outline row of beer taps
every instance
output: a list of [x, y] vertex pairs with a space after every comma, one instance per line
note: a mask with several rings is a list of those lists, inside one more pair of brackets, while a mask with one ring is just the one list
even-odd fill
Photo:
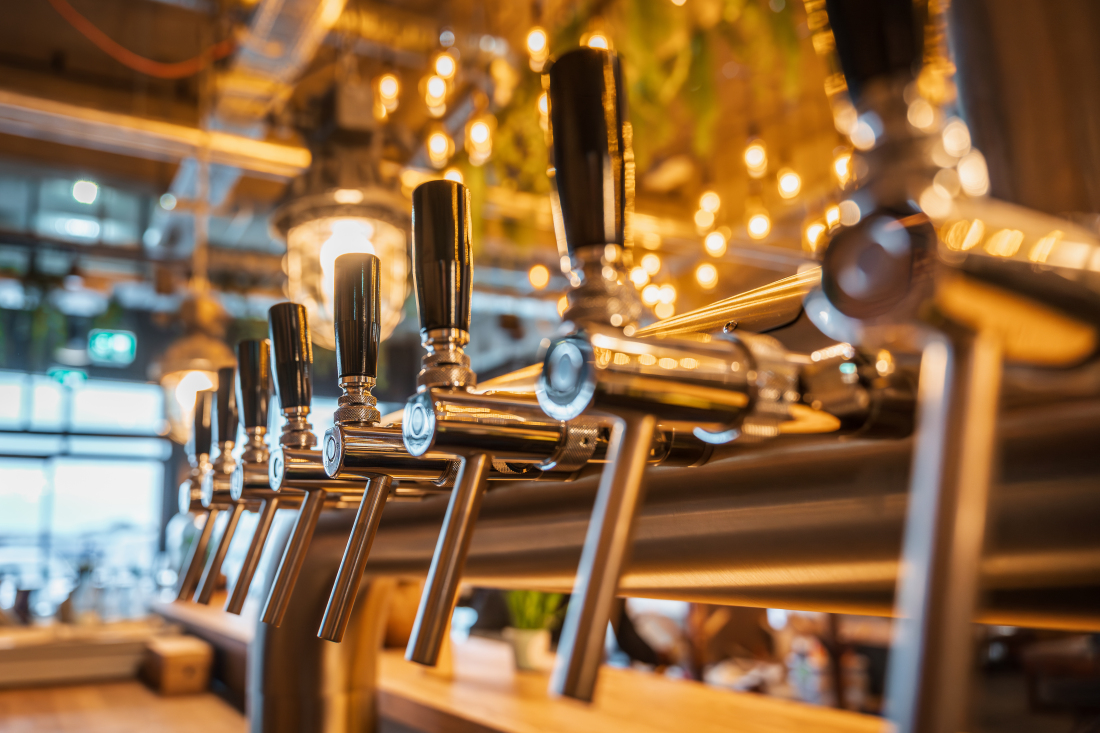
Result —
[[[472, 272], [469, 192], [457, 181], [432, 180], [413, 191], [411, 255], [424, 354], [416, 388], [398, 424], [383, 424], [372, 390], [378, 374], [380, 261], [372, 254], [343, 254], [335, 264], [335, 334], [341, 398], [319, 450], [311, 427], [312, 349], [304, 306], [282, 302], [269, 311], [269, 339], [241, 341], [236, 369], [221, 370], [217, 391], [198, 394], [189, 478], [181, 488], [181, 511], [204, 512], [207, 517], [182, 571], [178, 598], [207, 603], [243, 511], [259, 512], [259, 521], [226, 610], [240, 614], [278, 508], [298, 511], [262, 613], [264, 623], [281, 624], [318, 518], [327, 509], [355, 509], [356, 515], [318, 635], [336, 643], [344, 636], [386, 502], [446, 495], [448, 503], [405, 657], [424, 665], [436, 664], [453, 612], [482, 497], [491, 485], [507, 481], [567, 481], [599, 472], [597, 494], [550, 683], [554, 693], [591, 700], [619, 578], [629, 555], [634, 518], [644, 497], [644, 474], [654, 466], [696, 467], [765, 441], [802, 439], [809, 434], [899, 437], [916, 432], [904, 561], [908, 568], [899, 585], [899, 612], [912, 626], [891, 662], [891, 715], [901, 730], [948, 730], [958, 713], [968, 663], [956, 654], [970, 621], [989, 481], [1001, 364], [1005, 359], [1053, 366], [1049, 357], [1036, 359], [1021, 331], [1037, 334], [1068, 321], [1095, 336], [1055, 366], [1081, 362], [1096, 352], [1094, 296], [1065, 296], [1070, 283], [978, 256], [943, 259], [931, 221], [911, 204], [910, 183], [925, 173], [913, 160], [927, 136], [906, 124], [901, 98], [920, 64], [919, 42], [901, 59], [876, 57], [867, 38], [917, 38], [924, 21], [911, 0], [853, 15], [840, 0], [827, 3], [844, 69], [859, 110], [876, 114], [884, 130], [869, 157], [874, 173], [862, 182], [862, 221], [831, 236], [822, 268], [701, 311], [643, 328], [641, 303], [629, 279], [634, 167], [622, 72], [616, 53], [587, 47], [563, 54], [548, 70], [555, 230], [573, 279], [561, 334], [550, 341], [540, 367], [479, 385], [464, 349], [470, 339]], [[803, 312], [835, 345], [811, 355], [789, 351], [777, 334], [754, 333], [753, 323], [786, 324]], [[271, 381], [285, 421], [277, 446], [266, 443]], [[238, 418], [248, 441], [238, 463], [232, 455]], [[1012, 302], [1022, 316], [1007, 324], [995, 304]], [[905, 367], [894, 355], [920, 355], [919, 367]], [[215, 518], [229, 513], [213, 552]]]

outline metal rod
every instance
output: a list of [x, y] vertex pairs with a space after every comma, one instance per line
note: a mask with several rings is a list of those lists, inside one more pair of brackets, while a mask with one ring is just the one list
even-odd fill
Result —
[[963, 727], [970, 671], [971, 621], [975, 612], [995, 445], [999, 392], [1003, 363], [999, 339], [990, 332], [951, 337], [936, 335], [923, 349], [918, 398], [918, 420], [895, 614], [899, 618], [888, 667], [887, 714], [899, 733], [954, 733]]
[[193, 596], [198, 585], [204, 565], [206, 552], [219, 510], [211, 507], [207, 512], [206, 521], [198, 536], [191, 545], [188, 556], [183, 565], [184, 571], [180, 578], [177, 600], [190, 600]]
[[609, 451], [610, 463], [602, 474], [558, 648], [557, 662], [551, 676], [551, 693], [586, 701], [592, 700], [598, 670], [603, 658], [604, 641], [612, 603], [616, 595], [620, 575], [630, 551], [634, 518], [644, 496], [642, 479], [656, 423], [655, 416], [626, 413], [613, 426]]
[[257, 525], [254, 532], [240, 572], [233, 588], [225, 610], [230, 613], [239, 615], [243, 608], [253, 578], [259, 563], [270, 530], [279, 505], [277, 497], [263, 501]]
[[807, 293], [819, 284], [821, 279], [821, 267], [816, 267], [764, 286], [658, 322], [637, 331], [634, 335], [640, 338], [720, 331], [732, 321], [738, 329], [755, 332], [762, 332], [788, 324], [797, 319], [802, 309], [803, 300]]
[[317, 521], [324, 506], [326, 493], [323, 489], [308, 490], [299, 512], [297, 519], [275, 575], [262, 616], [264, 622], [277, 627], [281, 624], [288, 608], [291, 596], [311, 541]]
[[244, 502], [237, 502], [233, 506], [221, 534], [216, 550], [210, 557], [207, 563], [194, 598], [196, 602], [209, 605], [216, 587], [222, 564], [227, 553], [241, 516], [245, 510]]
[[392, 478], [386, 474], [369, 478], [326, 608], [318, 636], [328, 641], [341, 642], [351, 618], [369, 554], [386, 502], [391, 490]]
[[405, 656], [407, 660], [430, 666], [436, 664], [448, 629], [480, 505], [485, 491], [491, 460], [487, 454], [476, 453], [465, 457], [450, 498], [442, 529], [439, 535]]

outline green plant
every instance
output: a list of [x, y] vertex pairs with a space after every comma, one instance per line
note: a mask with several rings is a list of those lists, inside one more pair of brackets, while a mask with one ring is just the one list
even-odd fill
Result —
[[505, 598], [512, 621], [513, 628], [538, 630], [551, 628], [557, 623], [563, 609], [562, 605], [563, 595], [559, 593], [548, 593], [536, 591], [517, 591], [505, 591]]

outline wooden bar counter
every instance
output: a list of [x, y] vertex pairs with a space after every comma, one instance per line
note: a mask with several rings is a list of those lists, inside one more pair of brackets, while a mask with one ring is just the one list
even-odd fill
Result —
[[[401, 650], [387, 650], [380, 654], [378, 684], [379, 733], [545, 733], [565, 731], [572, 733], [651, 733], [677, 731], [696, 733], [805, 733], [882, 733], [887, 729], [881, 719], [760, 696], [719, 690], [694, 682], [669, 679], [649, 673], [606, 667], [602, 670], [595, 702], [590, 705], [547, 696], [547, 673], [514, 672], [510, 648], [502, 642], [473, 638], [454, 647], [450, 673], [430, 670], [405, 661]], [[213, 694], [161, 698], [135, 680], [112, 683], [0, 690], [0, 733], [245, 733], [246, 718]]]

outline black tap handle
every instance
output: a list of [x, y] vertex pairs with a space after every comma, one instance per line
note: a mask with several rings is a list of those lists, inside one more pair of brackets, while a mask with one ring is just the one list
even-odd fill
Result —
[[856, 102], [868, 83], [875, 78], [917, 74], [922, 59], [924, 28], [927, 11], [927, 2], [910, 0], [826, 0], [826, 9], [836, 44], [836, 49], [851, 97]]
[[280, 400], [281, 408], [310, 407], [312, 392], [312, 348], [305, 306], [293, 303], [279, 303], [269, 309], [269, 333], [271, 344], [272, 363], [276, 392]]
[[346, 254], [336, 258], [334, 280], [334, 307], [335, 337], [339, 377], [376, 377], [380, 334], [380, 261], [374, 254]]
[[554, 174], [568, 253], [587, 246], [625, 245], [625, 217], [633, 190], [633, 165], [627, 165], [633, 158], [628, 135], [624, 137], [627, 114], [626, 95], [618, 55], [604, 49], [580, 48], [562, 55], [550, 68], [549, 98]]
[[218, 449], [227, 441], [235, 441], [238, 423], [237, 407], [234, 387], [236, 367], [223, 367], [218, 370], [218, 384], [211, 423], [212, 427], [212, 445]]
[[267, 426], [270, 391], [271, 368], [270, 363], [270, 341], [266, 339], [242, 340], [238, 345], [237, 404], [242, 424], [245, 429]]
[[203, 390], [196, 393], [194, 412], [193, 430], [190, 443], [188, 447], [188, 453], [192, 461], [196, 461], [198, 456], [204, 454], [210, 455], [212, 440], [212, 414], [214, 398], [214, 392], [210, 390]]
[[468, 189], [460, 183], [447, 180], [435, 180], [423, 184], [414, 189], [412, 210], [414, 282], [422, 330], [451, 329], [469, 331], [472, 290], [470, 199]]

